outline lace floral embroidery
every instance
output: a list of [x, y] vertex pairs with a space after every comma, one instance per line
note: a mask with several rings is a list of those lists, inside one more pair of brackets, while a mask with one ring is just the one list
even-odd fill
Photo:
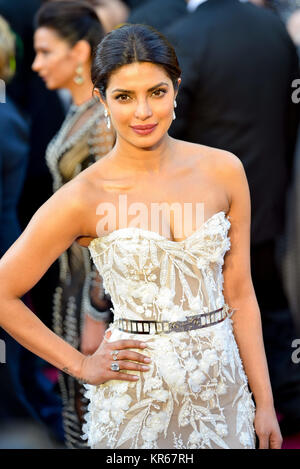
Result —
[[[100, 386], [85, 385], [86, 391], [85, 396], [90, 400], [83, 437], [91, 447], [108, 448], [229, 448], [233, 447], [254, 448], [254, 406], [233, 333], [231, 319], [227, 318], [223, 323], [203, 329], [186, 332], [176, 332], [166, 335], [135, 336], [121, 332], [112, 324], [112, 341], [122, 338], [136, 338], [148, 341], [148, 353], [152, 360], [149, 372], [142, 374], [138, 383], [110, 381]], [[115, 319], [121, 318], [183, 321], [187, 316], [211, 311], [224, 305], [222, 267], [226, 251], [230, 249], [230, 241], [227, 235], [230, 224], [223, 211], [208, 219], [201, 229], [182, 242], [172, 242], [153, 232], [131, 228], [118, 230], [103, 238], [94, 240], [90, 246], [91, 254], [114, 304]]]

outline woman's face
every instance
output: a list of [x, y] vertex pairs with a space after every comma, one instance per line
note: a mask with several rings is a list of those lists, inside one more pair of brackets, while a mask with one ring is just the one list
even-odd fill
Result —
[[47, 88], [52, 89], [69, 88], [69, 84], [71, 83], [76, 72], [76, 67], [78, 66], [79, 62], [73, 49], [66, 40], [60, 38], [54, 30], [46, 27], [39, 27], [34, 34], [34, 45], [36, 56], [31, 68], [37, 72], [46, 83]]
[[172, 81], [166, 73], [163, 68], [154, 64], [145, 62], [140, 62], [123, 66], [111, 75], [106, 91], [106, 102], [103, 103], [107, 108], [114, 127], [118, 135], [118, 137], [135, 146], [142, 148], [151, 147], [158, 143], [166, 134], [172, 122], [174, 106], [174, 100], [176, 96]]

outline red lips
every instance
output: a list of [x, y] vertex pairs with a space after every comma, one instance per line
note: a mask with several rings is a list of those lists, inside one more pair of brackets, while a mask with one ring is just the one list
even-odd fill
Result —
[[154, 128], [157, 124], [149, 124], [145, 125], [141, 125], [131, 126], [133, 129], [140, 130], [146, 130]]
[[143, 125], [131, 126], [132, 130], [137, 134], [141, 136], [145, 135], [144, 136], [149, 134], [153, 132], [157, 125], [158, 124], [146, 124], [148, 125]]

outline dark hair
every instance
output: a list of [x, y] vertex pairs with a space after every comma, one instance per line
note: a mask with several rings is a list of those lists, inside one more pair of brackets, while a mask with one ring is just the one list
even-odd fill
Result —
[[92, 54], [99, 43], [103, 38], [105, 34], [99, 19], [94, 9], [87, 2], [79, 0], [63, 0], [59, 1], [51, 1], [44, 4], [38, 11], [35, 17], [35, 29], [42, 27], [46, 27], [52, 29], [63, 39], [73, 46], [80, 40], [85, 40], [91, 45]]
[[96, 49], [92, 65], [92, 80], [95, 88], [98, 88], [103, 98], [105, 98], [106, 88], [111, 74], [119, 68], [125, 65], [138, 62], [148, 62], [156, 64], [163, 68], [172, 81], [175, 89], [179, 86], [177, 81], [181, 74], [181, 71], [175, 51], [173, 47], [162, 34], [151, 27], [147, 25], [135, 24], [136, 25], [126, 24], [112, 31], [106, 35]]

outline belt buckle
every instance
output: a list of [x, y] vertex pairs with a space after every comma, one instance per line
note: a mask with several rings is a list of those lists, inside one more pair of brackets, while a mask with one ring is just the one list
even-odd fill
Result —
[[171, 323], [167, 321], [156, 321], [155, 324], [155, 334], [166, 334], [169, 332], [171, 332]]
[[167, 333], [171, 332], [171, 323], [166, 321], [162, 321], [161, 323], [162, 329], [161, 333]]

